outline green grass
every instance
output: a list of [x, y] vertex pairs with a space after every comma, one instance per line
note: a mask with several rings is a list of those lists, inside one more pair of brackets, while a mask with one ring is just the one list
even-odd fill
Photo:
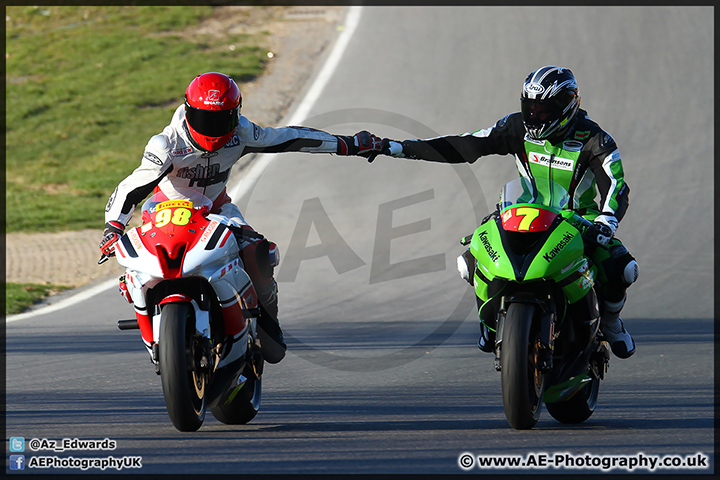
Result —
[[[6, 232], [44, 232], [94, 228], [101, 229], [104, 224], [104, 208], [110, 194], [118, 183], [139, 165], [146, 142], [168, 124], [175, 109], [183, 100], [185, 88], [196, 75], [208, 71], [221, 71], [241, 82], [251, 80], [263, 72], [267, 58], [263, 48], [264, 36], [228, 35], [217, 41], [207, 36], [190, 34], [192, 27], [215, 14], [214, 8], [205, 6], [138, 7], [110, 6], [11, 6], [6, 8]], [[19, 312], [53, 292], [67, 287], [47, 285], [6, 284], [6, 314]]]
[[6, 286], [6, 314], [12, 314], [21, 313], [33, 304], [41, 300], [49, 295], [61, 292], [70, 288], [70, 287], [51, 285], [25, 284], [8, 283]]
[[116, 185], [139, 164], [145, 143], [168, 124], [175, 109], [182, 101], [186, 85], [198, 74], [207, 71], [219, 71], [229, 74], [239, 82], [250, 80], [262, 73], [267, 59], [261, 46], [264, 36], [233, 35], [216, 42], [207, 36], [182, 33], [214, 13], [212, 6], [132, 7], [16, 6], [6, 8], [6, 231], [43, 232], [102, 227], [105, 203]]

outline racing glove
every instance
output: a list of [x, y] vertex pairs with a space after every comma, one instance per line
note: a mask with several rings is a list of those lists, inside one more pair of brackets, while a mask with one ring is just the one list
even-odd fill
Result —
[[361, 131], [352, 136], [335, 136], [338, 140], [337, 155], [356, 155], [366, 157], [375, 156], [381, 152], [381, 139], [367, 131]]
[[382, 154], [399, 158], [404, 158], [405, 156], [403, 153], [403, 146], [400, 142], [386, 138], [383, 138], [381, 142], [381, 148], [378, 153], [374, 153], [368, 157], [368, 162], [372, 162], [378, 154]]
[[100, 249], [102, 254], [107, 257], [115, 256], [114, 244], [123, 236], [125, 226], [121, 223], [116, 221], [111, 221], [106, 223], [102, 239], [100, 243]]
[[618, 220], [613, 215], [603, 215], [598, 216], [594, 221], [593, 225], [589, 228], [587, 233], [590, 238], [597, 243], [604, 246], [612, 239], [618, 226]]

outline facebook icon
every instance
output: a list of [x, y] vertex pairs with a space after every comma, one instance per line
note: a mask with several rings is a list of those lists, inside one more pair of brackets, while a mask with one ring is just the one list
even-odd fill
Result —
[[10, 466], [9, 464], [10, 470], [24, 470], [25, 468], [25, 456], [23, 455], [11, 455], [10, 458]]

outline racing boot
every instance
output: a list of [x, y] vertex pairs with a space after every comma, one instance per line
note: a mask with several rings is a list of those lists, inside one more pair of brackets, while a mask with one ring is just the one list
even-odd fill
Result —
[[636, 348], [633, 338], [625, 328], [619, 314], [625, 302], [625, 298], [619, 302], [605, 302], [605, 311], [601, 318], [601, 330], [604, 336], [610, 345], [613, 353], [617, 357], [623, 359], [628, 358], [634, 354]]
[[258, 291], [260, 307], [260, 315], [258, 318], [257, 331], [260, 342], [262, 355], [265, 360], [270, 363], [275, 364], [281, 361], [284, 357], [286, 353], [287, 347], [284, 341], [283, 333], [278, 321], [277, 283], [273, 280], [269, 288], [263, 291]]

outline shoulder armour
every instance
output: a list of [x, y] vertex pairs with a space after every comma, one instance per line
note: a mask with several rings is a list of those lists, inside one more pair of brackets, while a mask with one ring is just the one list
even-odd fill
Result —
[[157, 134], [150, 138], [146, 148], [155, 151], [162, 152], [166, 151], [170, 149], [170, 143], [167, 137], [163, 134]]

